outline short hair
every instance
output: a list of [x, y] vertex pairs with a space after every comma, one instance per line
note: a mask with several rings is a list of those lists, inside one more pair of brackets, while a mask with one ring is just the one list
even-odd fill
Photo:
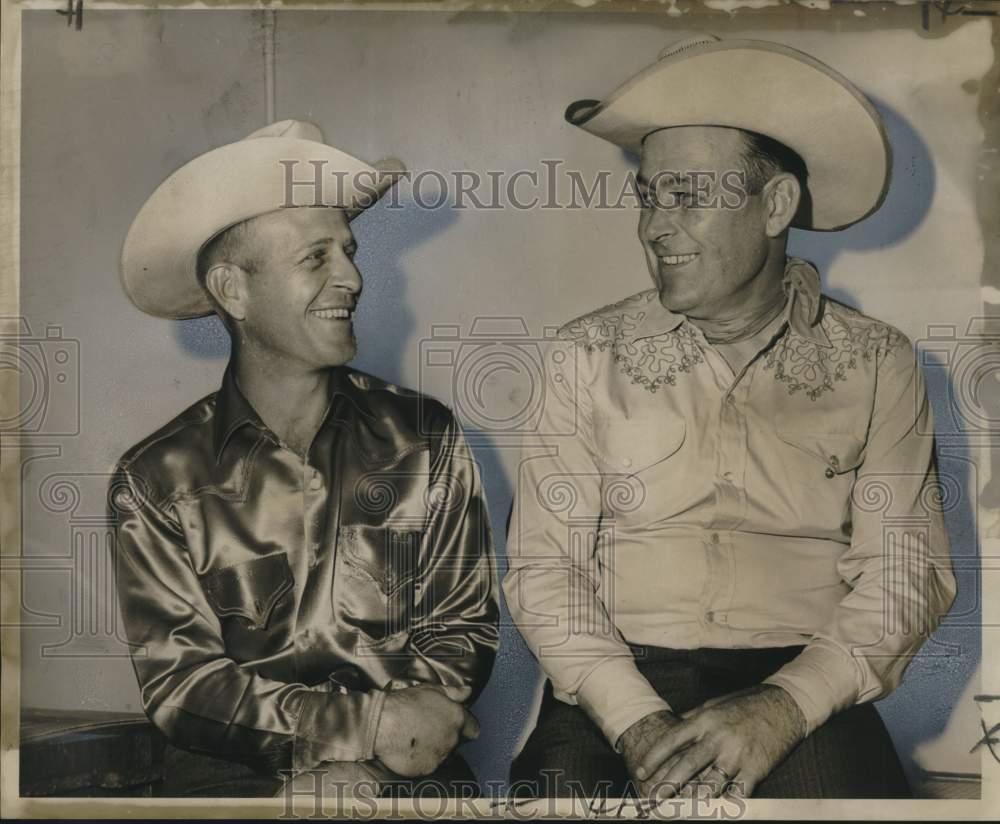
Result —
[[238, 266], [253, 275], [259, 265], [259, 258], [253, 243], [253, 225], [256, 218], [251, 218], [235, 224], [216, 234], [205, 243], [198, 252], [196, 266], [196, 276], [202, 287], [206, 287], [207, 274], [213, 266], [223, 263], [230, 263]]
[[805, 196], [808, 172], [805, 162], [798, 153], [781, 142], [763, 134], [747, 130], [742, 130], [745, 140], [742, 156], [748, 194], [759, 194], [770, 179], [781, 173], [791, 173], [798, 181]]

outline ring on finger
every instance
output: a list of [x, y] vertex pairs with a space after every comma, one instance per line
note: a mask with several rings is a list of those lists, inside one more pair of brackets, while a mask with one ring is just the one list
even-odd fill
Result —
[[731, 782], [735, 779], [728, 772], [717, 764], [713, 763], [708, 769], [709, 772], [716, 772], [722, 776], [727, 783]]

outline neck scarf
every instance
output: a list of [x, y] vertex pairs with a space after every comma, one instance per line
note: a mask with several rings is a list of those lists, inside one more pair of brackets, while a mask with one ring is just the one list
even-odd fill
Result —
[[796, 315], [801, 311], [807, 324], [813, 325], [818, 321], [820, 289], [818, 273], [812, 265], [805, 261], [794, 258], [788, 258], [781, 290], [770, 300], [739, 317], [723, 320], [700, 319], [688, 318], [691, 322], [701, 330], [709, 343], [716, 344], [736, 343], [753, 337], [770, 324], [787, 305], [790, 319], [801, 321]]

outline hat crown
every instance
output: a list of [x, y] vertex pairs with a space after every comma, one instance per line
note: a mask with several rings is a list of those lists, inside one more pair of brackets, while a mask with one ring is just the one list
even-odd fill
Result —
[[672, 57], [684, 51], [701, 46], [712, 45], [716, 43], [721, 42], [721, 38], [710, 34], [704, 34], [691, 37], [678, 41], [666, 47], [659, 52], [657, 60], [663, 60]]
[[251, 133], [245, 139], [245, 140], [268, 137], [281, 137], [303, 139], [322, 143], [324, 141], [322, 132], [316, 124], [306, 121], [291, 119], [285, 119], [268, 125]]

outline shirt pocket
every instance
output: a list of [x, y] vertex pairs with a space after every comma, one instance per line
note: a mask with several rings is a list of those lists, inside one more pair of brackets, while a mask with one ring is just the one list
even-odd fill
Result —
[[410, 631], [414, 612], [417, 559], [423, 535], [421, 531], [366, 525], [347, 525], [339, 529], [336, 567], [332, 595], [334, 612], [341, 624], [362, 634], [373, 642], [383, 642]]
[[788, 451], [788, 466], [800, 469], [789, 480], [802, 482], [812, 486], [824, 487], [840, 479], [853, 479], [855, 470], [863, 463], [865, 440], [849, 434], [832, 434], [808, 432], [780, 427], [775, 432], [778, 439], [794, 451]]
[[637, 474], [675, 455], [684, 443], [686, 435], [686, 425], [684, 420], [662, 412], [657, 414], [645, 413], [628, 417], [598, 418], [595, 423], [595, 436], [598, 462], [602, 469], [610, 473]]
[[253, 559], [209, 573], [202, 580], [202, 587], [210, 606], [220, 620], [227, 652], [234, 660], [243, 661], [267, 655], [283, 644], [282, 636], [288, 625], [286, 613], [294, 607], [292, 595], [294, 578], [285, 553], [278, 553]]

